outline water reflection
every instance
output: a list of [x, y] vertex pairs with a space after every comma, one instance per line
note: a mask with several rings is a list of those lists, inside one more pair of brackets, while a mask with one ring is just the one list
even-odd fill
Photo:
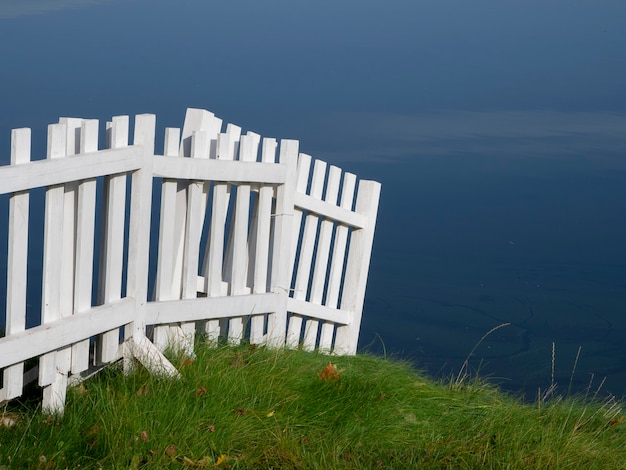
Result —
[[0, 19], [13, 18], [28, 15], [38, 14], [67, 9], [86, 7], [109, 2], [112, 0], [3, 0], [0, 4]]

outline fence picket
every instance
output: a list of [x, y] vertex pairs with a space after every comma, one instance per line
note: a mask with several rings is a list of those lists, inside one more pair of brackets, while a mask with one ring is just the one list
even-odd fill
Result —
[[[7, 276], [6, 321], [5, 333], [7, 337], [24, 331], [26, 322], [26, 300], [28, 243], [29, 205], [29, 191], [11, 194], [9, 206], [8, 245]], [[11, 165], [27, 164], [31, 157], [31, 130], [27, 128], [13, 130], [11, 138]], [[3, 387], [0, 393], [0, 401], [12, 399], [21, 395], [23, 386], [24, 363], [20, 363], [5, 368], [3, 378]]]
[[[73, 283], [75, 287], [74, 296], [73, 314], [80, 314], [89, 310], [92, 305], [91, 299], [92, 293], [95, 225], [96, 197], [96, 179], [92, 178], [79, 183], [77, 193], [76, 222], [75, 272]], [[83, 120], [81, 125], [79, 154], [98, 151], [98, 120]], [[85, 340], [72, 346], [72, 359], [71, 372], [76, 374], [88, 369], [89, 365], [89, 340]]]
[[[64, 184], [49, 187], [46, 191], [44, 233], [44, 258], [42, 278], [42, 324], [53, 322], [61, 317], [61, 288], [62, 252], [59, 248], [63, 246], [64, 212]], [[70, 366], [57, 361], [56, 352], [52, 352], [44, 355], [40, 358], [39, 373], [39, 385], [43, 387], [43, 407], [46, 411], [54, 412], [63, 406], [65, 400], [67, 376], [65, 372]], [[55, 124], [48, 126], [48, 144], [47, 159], [62, 158], [66, 152], [66, 124]], [[65, 354], [60, 354], [59, 360], [70, 358]]]
[[[204, 183], [191, 181], [188, 186], [187, 193], [187, 209], [183, 260], [182, 299], [197, 298], [197, 284], [200, 241], [205, 212], [203, 203], [204, 195]], [[207, 131], [194, 131], [192, 138], [190, 158], [209, 158], [210, 144], [210, 137]], [[177, 341], [176, 347], [186, 351], [187, 355], [193, 356], [193, 352], [195, 333], [195, 324], [190, 322], [180, 324], [181, 337]]]
[[[179, 228], [176, 224], [177, 189], [178, 183], [176, 179], [163, 178], [161, 189], [161, 201], [158, 246], [158, 261], [156, 277], [155, 296], [155, 301], [164, 301], [178, 299], [178, 289], [174, 286], [175, 257], [177, 253], [178, 244], [176, 240], [176, 234]], [[164, 152], [165, 156], [175, 157], [179, 156], [180, 128], [167, 128], [165, 133]], [[174, 334], [170, 325], [154, 326], [153, 341], [158, 349], [165, 350], [168, 345], [170, 336]]]
[[[299, 142], [295, 140], [280, 140], [279, 163], [287, 166], [287, 170], [285, 183], [277, 187], [271, 247], [271, 290], [279, 295], [279, 308], [274, 312], [269, 314], [267, 318], [267, 345], [271, 347], [279, 347], [284, 345], [285, 341], [287, 325], [287, 301], [289, 296], [291, 280], [290, 272], [292, 232], [295, 228], [294, 221], [294, 197], [296, 189], [297, 163]], [[289, 246], [289, 250], [284, 249]]]
[[[251, 230], [251, 236], [249, 254], [250, 265], [249, 272], [252, 276], [251, 283], [253, 293], [264, 293], [269, 291], [267, 286], [270, 242], [271, 216], [273, 188], [264, 184], [258, 190], [258, 196], [253, 217], [253, 226]], [[255, 344], [260, 344], [264, 342], [264, 328], [266, 315], [252, 315], [250, 326], [250, 343]], [[265, 163], [274, 163], [275, 161], [277, 143], [275, 139], [263, 139], [261, 161]]]
[[[103, 209], [104, 213], [99, 285], [100, 289], [99, 304], [106, 304], [121, 298], [122, 294], [125, 212], [126, 204], [126, 174], [111, 175], [105, 178]], [[98, 343], [98, 360], [102, 363], [109, 363], [117, 357], [119, 345], [119, 329], [101, 334]], [[112, 122], [108, 130], [110, 134], [109, 148], [120, 148], [128, 146], [129, 124], [129, 116], [118, 116], [113, 118]]]
[[380, 183], [361, 180], [359, 184], [355, 210], [366, 217], [368, 223], [365, 228], [353, 231], [351, 236], [341, 303], [341, 309], [350, 311], [352, 317], [349, 325], [339, 326], [336, 331], [335, 346], [334, 350], [336, 354], [355, 354], [360, 330], [360, 326], [371, 253], [381, 187]]

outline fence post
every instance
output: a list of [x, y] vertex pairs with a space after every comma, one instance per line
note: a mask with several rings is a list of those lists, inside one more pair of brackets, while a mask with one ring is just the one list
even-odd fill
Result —
[[[148, 289], [149, 254], [152, 189], [153, 176], [152, 171], [152, 163], [154, 156], [154, 144], [156, 117], [150, 114], [136, 115], [134, 138], [134, 145], [141, 148], [142, 164], [141, 168], [132, 173], [129, 233], [127, 295], [135, 300], [134, 318], [131, 327], [132, 338], [131, 343], [131, 352], [147, 369], [159, 374], [178, 376], [176, 369], [162, 354], [155, 345], [146, 338], [146, 309]], [[126, 369], [128, 370], [129, 357], [125, 350]]]
[[286, 183], [278, 186], [275, 209], [274, 234], [272, 246], [271, 291], [279, 295], [278, 310], [268, 315], [268, 323], [267, 344], [271, 347], [283, 347], [285, 342], [287, 323], [287, 302], [291, 280], [289, 275], [291, 258], [290, 253], [292, 238], [297, 162], [299, 142], [295, 140], [281, 140], [279, 158], [279, 163], [287, 165]]
[[371, 254], [381, 186], [378, 182], [360, 180], [356, 204], [356, 212], [365, 216], [367, 223], [366, 227], [352, 232], [349, 244], [349, 250], [341, 303], [341, 309], [351, 311], [351, 324], [337, 327], [334, 350], [334, 354], [355, 354], [359, 336], [362, 312]]

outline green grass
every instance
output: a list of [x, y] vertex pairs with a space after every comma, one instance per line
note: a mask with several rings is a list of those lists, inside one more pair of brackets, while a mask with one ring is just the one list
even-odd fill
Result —
[[[317, 354], [243, 346], [212, 349], [199, 346], [196, 361], [174, 360], [182, 375], [178, 381], [150, 376], [143, 368], [126, 377], [114, 366], [69, 391], [64, 417], [46, 418], [32, 401], [0, 410], [0, 415], [17, 419], [15, 426], [0, 426], [0, 468], [113, 468], [352, 469], [385, 468], [463, 469], [478, 468], [526, 469], [626, 469], [626, 421], [621, 423], [621, 410], [615, 400], [554, 399], [528, 405], [480, 381], [452, 380], [448, 383], [433, 381], [401, 362], [361, 355], [353, 357], [330, 357]], [[340, 377], [324, 377], [322, 371], [331, 359]]]

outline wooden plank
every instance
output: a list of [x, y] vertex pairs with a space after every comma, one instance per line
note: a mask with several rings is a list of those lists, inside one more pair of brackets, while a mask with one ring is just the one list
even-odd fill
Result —
[[295, 205], [299, 208], [326, 218], [331, 219], [348, 226], [359, 229], [366, 227], [366, 220], [362, 215], [347, 209], [317, 199], [305, 194], [296, 193]]
[[292, 262], [291, 253], [283, 248], [292, 244], [294, 225], [294, 194], [296, 190], [298, 155], [299, 142], [295, 140], [281, 140], [279, 156], [279, 163], [287, 165], [287, 173], [285, 183], [279, 186], [276, 191], [276, 200], [273, 231], [271, 267], [271, 291], [280, 294], [279, 308], [274, 312], [268, 315], [267, 324], [267, 344], [271, 347], [284, 347], [287, 325], [287, 301], [291, 280], [290, 273]]
[[[63, 229], [62, 258], [61, 270], [57, 275], [61, 277], [60, 308], [61, 317], [70, 316], [74, 311], [74, 296], [76, 245], [76, 235], [78, 184], [77, 180], [64, 184], [65, 199], [64, 204]], [[80, 153], [80, 147], [82, 118], [60, 118], [59, 123], [66, 125], [66, 141], [65, 158]], [[72, 348], [66, 347], [56, 351], [57, 373], [62, 375], [63, 387], [67, 387], [66, 378], [69, 374], [72, 360]]]
[[137, 150], [131, 147], [121, 149], [101, 150], [96, 153], [81, 154], [61, 159], [32, 161], [24, 168], [9, 166], [0, 166], [0, 194], [7, 194], [36, 188], [56, 185], [68, 182], [131, 171], [140, 167], [141, 163], [137, 156]]
[[[338, 305], [339, 294], [341, 290], [346, 249], [349, 230], [347, 226], [339, 224], [336, 228], [332, 257], [325, 303], [325, 305], [335, 309]], [[351, 210], [353, 203], [356, 184], [356, 176], [350, 172], [344, 174], [340, 206], [347, 210]], [[320, 350], [329, 351], [332, 349], [332, 344], [335, 328], [334, 323], [329, 322], [325, 322], [322, 326], [320, 337], [319, 346]]]
[[129, 318], [133, 315], [135, 303], [133, 299], [128, 298], [102, 306], [95, 307], [86, 312], [46, 323], [0, 339], [0, 368], [7, 367], [37, 356], [46, 354], [68, 345], [84, 340], [103, 331], [119, 327], [127, 323]]
[[[254, 293], [263, 293], [268, 291], [269, 254], [270, 246], [271, 211], [272, 207], [273, 189], [270, 185], [260, 185], [256, 206], [254, 214], [254, 227], [252, 231], [255, 235], [250, 245], [250, 260], [252, 275], [252, 289]], [[263, 344], [264, 337], [265, 315], [253, 315], [250, 324], [250, 344]], [[261, 160], [266, 163], [274, 163], [277, 145], [276, 139], [266, 137], [263, 141]]]
[[[156, 278], [155, 297], [157, 301], [178, 299], [180, 295], [180, 286], [175, 286], [173, 278], [176, 252], [178, 248], [176, 240], [176, 235], [178, 228], [175, 224], [176, 220], [177, 183], [176, 179], [164, 178], [162, 183], [159, 236], [158, 240], [158, 261]], [[164, 154], [171, 156], [178, 156], [180, 139], [180, 129], [167, 127], [165, 135]], [[169, 337], [175, 333], [170, 326], [155, 326], [153, 340], [157, 348], [163, 351], [168, 347]]]
[[[231, 285], [231, 295], [240, 295], [246, 292], [246, 288], [248, 260], [248, 242], [250, 201], [251, 189], [249, 184], [240, 184], [237, 188], [232, 228], [232, 262]], [[256, 161], [260, 139], [259, 134], [250, 133], [241, 137], [239, 162], [251, 162]], [[228, 339], [231, 344], [239, 344], [244, 334], [243, 319], [240, 315], [229, 320]], [[243, 311], [239, 313], [248, 313]]]
[[[308, 288], [318, 229], [318, 224], [319, 218], [316, 214], [308, 213], [305, 218], [304, 226], [296, 274], [296, 280], [292, 297], [298, 300], [306, 300], [308, 296]], [[312, 197], [321, 199], [325, 183], [326, 163], [320, 160], [316, 160], [314, 166], [310, 192]], [[302, 326], [302, 317], [299, 315], [292, 315], [289, 322], [288, 328], [286, 346], [292, 348], [299, 346]]]
[[[62, 250], [64, 233], [64, 189], [62, 185], [47, 188], [44, 227], [44, 260], [42, 278], [42, 325], [62, 318], [61, 306], [62, 278], [59, 274], [62, 270], [63, 256]], [[45, 413], [61, 412], [65, 401], [67, 381], [67, 371], [69, 367], [69, 355], [65, 353], [60, 353], [58, 359], [55, 351], [40, 357], [39, 374], [39, 385], [43, 387], [43, 396], [42, 407]], [[66, 125], [62, 124], [48, 126], [48, 146], [47, 157], [51, 159], [64, 157], [66, 150]]]
[[336, 333], [334, 353], [339, 354], [355, 354], [356, 352], [361, 323], [361, 319], [375, 227], [380, 195], [381, 185], [377, 182], [360, 180], [356, 204], [356, 212], [363, 214], [367, 219], [368, 223], [365, 228], [353, 231], [351, 236], [341, 303], [341, 309], [352, 311], [351, 325], [338, 327]]
[[[205, 214], [204, 191], [204, 183], [194, 181], [189, 183], [187, 191], [187, 210], [184, 249], [183, 264], [182, 299], [192, 299], [197, 297], [197, 280], [199, 268], [199, 261], [200, 243]], [[182, 322], [180, 326], [180, 336], [173, 346], [182, 350], [189, 356], [193, 356], [194, 352], [195, 326], [193, 322]], [[210, 135], [205, 131], [194, 131], [192, 139], [191, 158], [198, 159], [208, 159], [210, 150]]]
[[178, 373], [174, 367], [160, 351], [146, 337], [146, 308], [148, 301], [148, 287], [150, 232], [150, 225], [152, 194], [152, 170], [151, 165], [153, 160], [156, 118], [153, 114], [136, 115], [135, 122], [134, 145], [138, 146], [141, 150], [144, 162], [144, 166], [132, 174], [132, 188], [130, 210], [128, 260], [128, 277], [127, 286], [128, 296], [134, 298], [134, 307], [131, 328], [131, 332], [124, 348], [124, 366], [126, 371], [132, 370], [132, 364], [128, 352], [142, 364], [149, 371], [156, 374], [162, 374], [172, 377], [179, 377]]
[[[101, 249], [102, 258], [100, 264], [101, 271], [99, 303], [104, 304], [121, 299], [123, 267], [124, 237], [126, 197], [126, 174], [110, 176], [105, 179], [104, 216], [103, 228], [104, 232]], [[114, 330], [101, 334], [98, 340], [98, 362], [107, 363], [117, 357], [117, 350], [119, 346], [119, 330]], [[128, 146], [129, 122], [129, 116], [118, 116], [113, 118], [110, 130], [110, 148], [120, 148]]]
[[187, 322], [238, 316], [243, 312], [254, 314], [274, 313], [280, 300], [279, 295], [275, 293], [264, 293], [233, 296], [210, 297], [154, 302], [150, 302], [147, 307], [147, 321], [152, 324], [166, 324], [182, 320]]
[[[321, 221], [315, 259], [315, 264], [312, 281], [309, 302], [321, 306], [325, 289], [326, 275], [328, 270], [330, 249], [334, 224], [332, 220], [325, 218]], [[341, 170], [335, 166], [331, 166], [329, 172], [324, 201], [336, 207], [341, 177]], [[318, 320], [313, 317], [308, 319], [306, 323], [303, 344], [304, 349], [310, 351], [314, 349], [316, 344], [319, 326]], [[326, 349], [322, 352], [331, 352]]]
[[294, 215], [293, 226], [291, 245], [289, 256], [290, 256], [289, 281], [292, 281], [296, 263], [296, 255], [300, 238], [300, 234], [303, 212], [301, 208], [295, 206], [295, 201], [299, 194], [306, 194], [310, 174], [311, 158], [308, 154], [299, 154], [297, 166], [297, 175], [294, 198]]
[[352, 312], [346, 310], [338, 309], [322, 305], [314, 304], [305, 300], [300, 300], [293, 298], [289, 298], [287, 302], [288, 311], [295, 312], [297, 316], [305, 316], [314, 318], [320, 320], [336, 323], [340, 325], [349, 325], [352, 321]]
[[[91, 305], [93, 274], [96, 197], [96, 180], [93, 178], [82, 181], [78, 187], [77, 202], [76, 231], [75, 274], [73, 281], [74, 287], [73, 314], [77, 315], [89, 310]], [[95, 152], [98, 148], [98, 120], [83, 120], [81, 124], [80, 143], [79, 153]], [[72, 358], [71, 373], [77, 374], [89, 368], [89, 341], [85, 340], [72, 346]]]
[[[9, 206], [7, 277], [6, 320], [5, 331], [6, 337], [10, 337], [25, 330], [26, 317], [28, 242], [29, 204], [29, 195], [28, 191], [11, 194]], [[31, 153], [31, 130], [26, 128], [12, 130], [11, 141], [11, 165], [19, 166], [30, 163]], [[0, 401], [11, 399], [22, 395], [24, 366], [22, 362], [6, 367], [3, 373], [3, 387], [0, 392]]]

